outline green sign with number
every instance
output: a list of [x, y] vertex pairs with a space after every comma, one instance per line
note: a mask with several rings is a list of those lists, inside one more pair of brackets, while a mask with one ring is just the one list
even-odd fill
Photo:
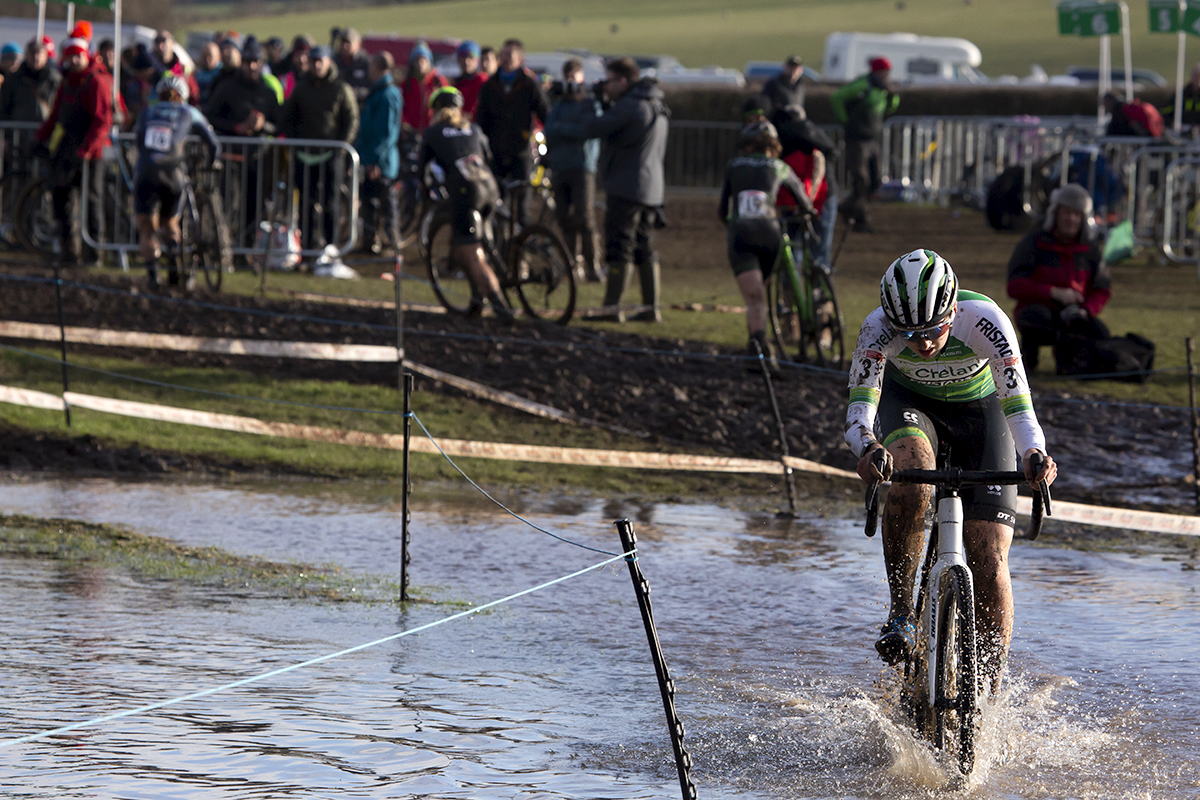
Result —
[[1150, 31], [1156, 33], [1179, 33], [1181, 30], [1191, 35], [1200, 37], [1200, 0], [1188, 0], [1185, 7], [1181, 18], [1178, 0], [1149, 0], [1149, 13]]
[[1096, 2], [1089, 0], [1085, 2], [1064, 2], [1057, 5], [1060, 34], [1090, 37], [1108, 35], [1116, 35], [1121, 33], [1121, 16], [1119, 3]]

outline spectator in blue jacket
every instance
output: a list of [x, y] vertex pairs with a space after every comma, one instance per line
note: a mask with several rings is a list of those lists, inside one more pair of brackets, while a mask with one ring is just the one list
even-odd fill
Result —
[[360, 156], [364, 177], [360, 192], [363, 205], [364, 225], [367, 232], [367, 243], [373, 253], [381, 253], [380, 229], [384, 228], [394, 247], [400, 241], [398, 197], [393, 187], [399, 175], [399, 153], [398, 149], [403, 103], [400, 91], [395, 85], [392, 73], [394, 62], [392, 55], [384, 50], [371, 56], [368, 65], [369, 90], [361, 108], [360, 125], [355, 147]]
[[[584, 72], [580, 60], [570, 59], [563, 66], [563, 94], [554, 102], [547, 117], [545, 132], [548, 148], [547, 161], [551, 170], [557, 216], [569, 254], [576, 257], [577, 271], [581, 278], [596, 283], [603, 279], [599, 257], [599, 243], [594, 211], [596, 188], [596, 174], [600, 148], [599, 139], [584, 137], [580, 120], [585, 106], [591, 106], [592, 115], [597, 116], [601, 113], [598, 102], [584, 84]], [[577, 247], [581, 242], [582, 255], [576, 255]]]

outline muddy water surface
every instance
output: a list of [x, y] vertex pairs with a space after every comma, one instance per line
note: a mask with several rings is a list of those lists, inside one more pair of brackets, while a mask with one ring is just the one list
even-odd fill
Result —
[[[0, 749], [0, 793], [14, 797], [271, 797], [640, 798], [680, 796], [659, 696], [628, 573], [610, 566], [462, 620], [248, 686], [42, 741]], [[864, 538], [858, 520], [812, 516], [796, 522], [704, 505], [633, 505], [611, 500], [526, 495], [512, 500], [533, 523], [573, 541], [616, 553], [613, 518], [633, 518], [662, 643], [674, 676], [700, 798], [916, 798], [945, 795], [945, 771], [892, 710], [893, 681], [874, 657], [871, 642], [886, 609], [879, 541]], [[0, 741], [217, 686], [391, 635], [578, 570], [607, 558], [540, 534], [471, 494], [447, 491], [418, 500], [413, 519], [411, 581], [425, 595], [457, 603], [395, 606], [268, 599], [39, 561], [4, 561], [0, 595], [4, 641]], [[988, 798], [1068, 797], [1195, 797], [1200, 791], [1200, 703], [1195, 696], [1200, 658], [1200, 574], [1163, 559], [1018, 545], [1012, 554], [1018, 623], [1006, 690], [985, 716], [982, 764], [961, 796]], [[50, 481], [0, 485], [0, 511], [125, 523], [143, 532], [275, 559], [335, 564], [350, 572], [399, 577], [397, 501], [388, 487], [289, 484], [277, 486]]]

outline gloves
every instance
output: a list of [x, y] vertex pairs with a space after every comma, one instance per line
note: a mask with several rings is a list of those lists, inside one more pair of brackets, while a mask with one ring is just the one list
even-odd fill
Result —
[[1080, 305], [1076, 304], [1072, 304], [1064, 307], [1060, 313], [1060, 320], [1064, 326], [1069, 326], [1076, 322], [1085, 321], [1089, 316], [1088, 311]]

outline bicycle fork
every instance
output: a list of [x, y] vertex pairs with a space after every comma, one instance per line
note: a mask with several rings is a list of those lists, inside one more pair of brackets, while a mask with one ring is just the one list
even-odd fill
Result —
[[[968, 600], [974, 603], [973, 577], [964, 557], [963, 534], [963, 515], [961, 501], [956, 493], [938, 499], [938, 557], [931, 571], [929, 583], [931, 602], [927, 603], [927, 629], [930, 633], [927, 660], [928, 695], [931, 705], [945, 704], [946, 698], [939, 695], [937, 683], [939, 650], [937, 645], [949, 632], [939, 628], [942, 618], [941, 609], [946, 601], [946, 597], [949, 586], [948, 574], [952, 567], [960, 567], [966, 579], [965, 593]], [[971, 663], [976, 663], [975, 653], [970, 653]], [[967, 642], [960, 642], [960, 646], [967, 646]], [[954, 625], [952, 618], [948, 623]]]

